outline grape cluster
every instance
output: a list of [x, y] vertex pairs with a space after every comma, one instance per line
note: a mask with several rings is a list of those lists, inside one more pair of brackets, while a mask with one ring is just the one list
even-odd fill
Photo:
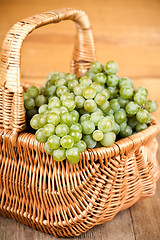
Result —
[[74, 164], [79, 162], [80, 157], [80, 153], [86, 150], [86, 148], [93, 148], [103, 146], [108, 147], [114, 144], [116, 139], [123, 138], [140, 131], [146, 129], [152, 118], [150, 113], [157, 110], [157, 102], [153, 100], [147, 100], [148, 90], [143, 87], [139, 87], [134, 90], [133, 86], [133, 82], [130, 78], [126, 77], [121, 78], [116, 75], [118, 71], [118, 67], [117, 63], [113, 61], [109, 61], [104, 66], [99, 62], [93, 62], [85, 75], [79, 78], [75, 75], [70, 73], [60, 73], [54, 72], [49, 75], [44, 86], [40, 89], [34, 86], [29, 87], [24, 95], [24, 103], [26, 110], [26, 114], [30, 121], [31, 127], [36, 130], [35, 136], [38, 142], [45, 143], [44, 147], [47, 154], [53, 155], [55, 161], [62, 161], [67, 158], [69, 162]]

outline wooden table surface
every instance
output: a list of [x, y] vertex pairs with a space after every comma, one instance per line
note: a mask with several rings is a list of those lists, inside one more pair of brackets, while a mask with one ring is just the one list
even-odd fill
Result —
[[[160, 104], [160, 5], [160, 0], [136, 0], [132, 1], [126, 0], [101, 0], [97, 1], [93, 0], [44, 0], [33, 0], [0, 0], [0, 47], [7, 32], [11, 26], [19, 20], [38, 13], [53, 9], [68, 7], [78, 8], [86, 11], [92, 24], [95, 40], [97, 57], [103, 64], [112, 59], [118, 62], [120, 68], [119, 75], [131, 77], [134, 80], [135, 86], [144, 86], [149, 89], [149, 98], [155, 99]], [[43, 83], [47, 74], [53, 70], [69, 72], [69, 63], [71, 59], [74, 40], [75, 25], [71, 22], [67, 21], [61, 23], [48, 26], [39, 29], [27, 37], [23, 45], [21, 71], [22, 81], [27, 81], [33, 84], [37, 82]], [[121, 212], [111, 221], [96, 227], [78, 237], [73, 239], [78, 239], [95, 240], [99, 239], [106, 240], [156, 240], [160, 239], [160, 182], [158, 180], [156, 194], [152, 197], [138, 202], [129, 209]], [[57, 238], [33, 230], [12, 220], [0, 216], [0, 240], [30, 240], [34, 239], [39, 240], [48, 240]], [[159, 109], [154, 115], [160, 120], [160, 106]], [[157, 157], [160, 162], [160, 149]], [[157, 140], [160, 142], [160, 135]]]

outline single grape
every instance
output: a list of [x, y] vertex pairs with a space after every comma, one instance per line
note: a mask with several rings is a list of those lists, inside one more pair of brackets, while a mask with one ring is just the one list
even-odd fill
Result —
[[53, 113], [51, 112], [58, 114], [58, 116], [61, 112], [60, 108], [54, 108], [50, 110], [50, 113]]
[[127, 100], [121, 97], [119, 97], [117, 98], [119, 102], [121, 107], [124, 108], [125, 108], [126, 104], [130, 101], [128, 100]]
[[127, 102], [126, 108], [125, 108], [128, 115], [129, 113], [130, 117], [132, 115], [134, 115], [138, 112], [139, 108], [138, 104], [132, 101], [128, 103]]
[[146, 129], [147, 128], [147, 124], [143, 123], [138, 123], [136, 126], [136, 132], [139, 132]]
[[79, 84], [77, 84], [73, 89], [74, 94], [78, 96], [82, 96], [83, 95], [83, 91], [85, 87], [83, 85]]
[[52, 97], [51, 97], [48, 104], [48, 108], [49, 110], [55, 108], [59, 108], [61, 106], [61, 102], [58, 97], [54, 97], [56, 96]]
[[126, 77], [122, 78], [121, 78], [119, 82], [119, 86], [120, 88], [125, 87], [133, 88], [133, 82], [130, 78]]
[[66, 124], [67, 126], [71, 126], [73, 123], [73, 118], [72, 114], [71, 114], [68, 112], [64, 113], [60, 115], [60, 120], [61, 124]]
[[147, 98], [148, 94], [148, 90], [144, 87], [139, 87], [135, 89], [135, 94], [138, 93], [139, 93], [146, 96]]
[[68, 109], [65, 107], [63, 106], [59, 108], [61, 114], [68, 112]]
[[91, 149], [95, 147], [97, 142], [93, 139], [91, 135], [85, 135], [83, 138], [83, 140], [86, 144], [88, 149]]
[[94, 73], [89, 70], [84, 74], [87, 76], [92, 80], [94, 80], [95, 73]]
[[35, 137], [37, 141], [41, 143], [45, 143], [47, 141], [47, 137], [45, 135], [43, 131], [43, 128], [41, 128], [37, 130], [35, 134]]
[[38, 112], [36, 108], [31, 109], [27, 110], [27, 115], [29, 118], [30, 120], [35, 114], [39, 113]]
[[106, 101], [102, 106], [101, 104], [100, 109], [105, 113], [107, 113], [109, 111], [110, 107], [109, 101]]
[[137, 104], [141, 105], [145, 104], [145, 103], [147, 99], [147, 97], [146, 96], [141, 94], [142, 93], [136, 93], [134, 96], [134, 100]]
[[93, 112], [96, 113], [103, 115], [103, 113], [101, 109], [97, 107], [97, 109]]
[[78, 111], [74, 110], [70, 112], [72, 114], [72, 118], [74, 123], [78, 122], [79, 118], [79, 115]]
[[147, 123], [150, 118], [150, 114], [147, 110], [143, 109], [142, 109], [137, 112], [136, 117], [138, 121], [143, 123]]
[[113, 132], [107, 132], [109, 133], [105, 133], [103, 136], [103, 138], [100, 142], [103, 146], [108, 147], [113, 145], [115, 141], [116, 137], [115, 133]]
[[94, 82], [96, 82], [102, 85], [105, 84], [106, 80], [106, 76], [102, 73], [97, 73], [94, 78]]
[[70, 91], [69, 90], [66, 86], [61, 86], [57, 88], [56, 91], [57, 96], [59, 97], [65, 93]]
[[72, 80], [78, 80], [78, 78], [75, 74], [69, 73], [65, 74], [65, 76], [66, 81], [68, 81], [68, 82]]
[[95, 125], [96, 126], [97, 126], [99, 121], [103, 116], [103, 114], [99, 112], [100, 113], [95, 112], [91, 114], [90, 119]]
[[47, 98], [43, 95], [38, 95], [35, 99], [35, 103], [37, 107], [41, 107], [40, 106], [47, 103]]
[[44, 104], [40, 106], [38, 110], [39, 113], [46, 113], [44, 112], [48, 111], [48, 105], [46, 104]]
[[56, 149], [53, 151], [53, 156], [54, 160], [59, 161], [57, 162], [62, 161], [66, 159], [66, 152], [64, 148], [62, 147], [60, 147]]
[[120, 127], [119, 124], [115, 123], [115, 124], [112, 131], [117, 135], [120, 131]]
[[113, 116], [114, 115], [114, 111], [110, 108], [105, 114], [108, 116]]
[[114, 61], [111, 61], [107, 62], [104, 66], [104, 70], [107, 74], [108, 75], [117, 74], [118, 70], [118, 66], [116, 62]]
[[86, 87], [83, 91], [83, 97], [87, 99], [91, 99], [95, 97], [96, 93], [95, 89], [89, 86], [90, 87]]
[[82, 131], [82, 127], [80, 123], [73, 123], [71, 127], [70, 126], [70, 130], [81, 131]]
[[119, 76], [113, 75], [108, 75], [106, 79], [106, 83], [108, 87], [116, 87], [118, 85], [120, 78]]
[[134, 116], [129, 118], [127, 124], [128, 122], [129, 127], [130, 126], [133, 130], [139, 122], [138, 121], [136, 117], [137, 116]]
[[34, 109], [35, 105], [35, 102], [33, 98], [31, 98], [29, 99], [24, 101], [25, 108], [31, 110], [29, 109]]
[[23, 95], [24, 102], [26, 100], [28, 100], [30, 99], [30, 95], [28, 93], [24, 92]]
[[56, 128], [56, 132], [57, 136], [62, 137], [68, 134], [69, 132], [69, 127], [65, 124], [59, 124]]
[[81, 131], [75, 130], [70, 130], [70, 131], [69, 135], [73, 137], [75, 143], [76, 142], [77, 142], [81, 140], [82, 136], [82, 135]]
[[132, 133], [132, 128], [131, 127], [127, 125], [125, 129], [122, 131], [120, 131], [121, 138], [122, 137], [124, 138], [130, 136]]
[[[101, 93], [105, 95], [106, 96], [106, 100], [108, 100], [110, 96], [110, 94], [109, 90], [105, 89], [103, 89]], [[117, 92], [116, 93], [117, 95]]]
[[56, 87], [65, 86], [67, 85], [67, 81], [63, 78], [60, 79], [55, 81], [55, 85]]
[[36, 98], [37, 97], [39, 93], [39, 89], [35, 86], [30, 86], [29, 88], [28, 86], [27, 92], [31, 98]]
[[41, 114], [39, 114], [39, 123], [40, 127], [42, 127], [47, 124], [47, 114], [43, 113]]
[[55, 126], [52, 124], [47, 124], [43, 126], [43, 131], [46, 137], [49, 137], [55, 133]]
[[59, 124], [60, 121], [60, 117], [57, 113], [53, 112], [51, 113], [49, 113], [47, 117], [47, 122], [50, 124], [56, 125], [55, 126]]
[[89, 86], [95, 89], [96, 93], [102, 92], [103, 88], [102, 85], [96, 82], [94, 82]]
[[49, 137], [47, 141], [47, 143], [50, 148], [55, 150], [56, 149], [60, 147], [60, 137], [57, 136], [57, 135], [53, 135]]
[[72, 164], [77, 164], [80, 160], [80, 152], [78, 148], [74, 147], [73, 148], [66, 150], [66, 156], [68, 160], [68, 162], [70, 162]]
[[125, 130], [125, 129], [127, 126], [127, 122], [125, 121], [123, 122], [119, 125], [120, 127], [120, 132], [126, 131]]
[[78, 148], [80, 152], [81, 153], [85, 151], [87, 147], [86, 143], [82, 140], [81, 140], [77, 142], [76, 142], [74, 146]]
[[92, 135], [93, 139], [96, 141], [101, 141], [103, 138], [103, 132], [99, 130], [95, 130]]
[[63, 106], [65, 107], [70, 111], [74, 110], [76, 106], [75, 100], [69, 98], [64, 101], [63, 102]]
[[100, 62], [96, 61], [94, 62], [92, 62], [90, 66], [90, 71], [96, 74], [97, 73], [99, 73], [103, 71], [103, 66]]
[[147, 100], [145, 104], [145, 107], [148, 112], [155, 112], [157, 110], [158, 106], [157, 102], [153, 100]]
[[82, 128], [82, 132], [85, 134], [91, 134], [95, 129], [95, 125], [92, 121], [88, 120], [86, 121], [82, 121], [81, 124]]
[[97, 104], [99, 105], [103, 105], [106, 101], [107, 100], [105, 95], [102, 93], [97, 93], [94, 99]]
[[133, 95], [133, 88], [127, 87], [122, 87], [120, 90], [120, 94], [122, 98], [126, 99], [126, 100], [131, 98]]
[[67, 92], [63, 93], [60, 97], [60, 100], [63, 101], [64, 101], [69, 98], [72, 99], [74, 99], [74, 94], [69, 92]]
[[87, 76], [82, 76], [79, 80], [80, 83], [83, 87], [87, 87], [91, 85], [92, 84], [92, 80]]
[[70, 80], [68, 83], [68, 89], [71, 91], [73, 91], [74, 87], [78, 84], [78, 81], [76, 80]]
[[47, 141], [44, 146], [44, 149], [47, 154], [52, 155], [53, 151], [54, 150], [49, 147]]
[[90, 120], [90, 116], [87, 112], [87, 114], [83, 114], [80, 118], [80, 122], [83, 123], [81, 122], [86, 121]]
[[47, 95], [49, 97], [55, 95], [56, 91], [56, 86], [52, 85], [48, 85], [50, 86], [46, 87], [44, 92], [46, 96]]
[[30, 121], [30, 125], [33, 129], [38, 130], [40, 128], [39, 123], [39, 114], [35, 114], [37, 115], [34, 115]]
[[110, 101], [110, 108], [115, 112], [117, 112], [120, 108], [120, 104], [118, 100], [119, 99], [113, 99], [111, 100]]
[[76, 107], [79, 108], [83, 108], [85, 100], [82, 96], [76, 96], [75, 99]]
[[61, 143], [62, 147], [67, 148], [65, 149], [72, 148], [74, 144], [74, 138], [72, 136], [66, 135], [67, 136], [63, 136], [61, 139]]
[[[117, 89], [114, 87], [107, 87], [108, 92], [109, 90], [110, 99], [116, 98], [117, 96]], [[104, 94], [103, 91], [102, 93]]]
[[97, 109], [97, 105], [95, 101], [91, 99], [87, 100], [86, 100], [84, 104], [84, 109], [88, 112], [93, 112]]
[[113, 130], [113, 129], [115, 122], [112, 117], [108, 116], [105, 117], [101, 119], [100, 120], [98, 124], [98, 130], [103, 131], [101, 132], [106, 133]]

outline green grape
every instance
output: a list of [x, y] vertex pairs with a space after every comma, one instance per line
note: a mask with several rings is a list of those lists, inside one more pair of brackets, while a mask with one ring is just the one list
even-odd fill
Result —
[[52, 155], [53, 151], [54, 150], [49, 147], [47, 141], [44, 146], [44, 149], [47, 154]]
[[112, 131], [113, 131], [117, 136], [120, 131], [120, 127], [119, 124], [115, 123], [115, 124]]
[[56, 125], [55, 126], [59, 124], [60, 121], [60, 117], [57, 113], [53, 112], [51, 113], [49, 113], [47, 117], [47, 122], [50, 124]]
[[40, 128], [39, 123], [39, 114], [35, 114], [37, 115], [34, 115], [30, 121], [30, 125], [33, 129], [38, 130]]
[[55, 85], [56, 87], [65, 86], [67, 85], [67, 81], [63, 78], [60, 79], [55, 81]]
[[59, 97], [65, 93], [70, 91], [69, 90], [66, 86], [61, 86], [57, 88], [56, 91], [57, 96]]
[[96, 126], [97, 126], [99, 121], [103, 116], [103, 114], [99, 112], [100, 113], [95, 112], [91, 114], [90, 119], [95, 125]]
[[92, 80], [94, 80], [95, 73], [94, 73], [89, 70], [84, 74], [87, 76]]
[[131, 127], [127, 125], [125, 129], [122, 131], [120, 131], [121, 138], [122, 137], [124, 138], [130, 136], [132, 133], [132, 128]]
[[81, 140], [77, 142], [76, 142], [74, 146], [79, 149], [80, 153], [84, 152], [85, 151], [87, 147], [86, 143], [82, 140]]
[[128, 115], [129, 113], [130, 117], [132, 115], [134, 115], [138, 112], [139, 108], [138, 104], [134, 103], [136, 102], [130, 101], [132, 102], [127, 103], [126, 108], [125, 108]]
[[97, 105], [95, 101], [91, 99], [87, 100], [86, 100], [84, 104], [84, 109], [88, 112], [93, 112], [97, 109]]
[[89, 114], [88, 113], [84, 108], [80, 109], [79, 108], [79, 113], [81, 116], [85, 114]]
[[61, 102], [58, 97], [54, 97], [56, 96], [52, 97], [51, 97], [48, 104], [48, 109], [59, 108], [61, 106]]
[[136, 93], [134, 96], [134, 100], [137, 104], [141, 105], [145, 104], [146, 100], [147, 100], [146, 96], [141, 94], [142, 93]]
[[55, 133], [55, 126], [52, 124], [47, 124], [43, 126], [43, 131], [46, 137], [49, 137]]
[[79, 118], [79, 113], [75, 110], [74, 110], [70, 112], [72, 114], [72, 118], [74, 123], [78, 122]]
[[99, 130], [95, 130], [92, 135], [93, 139], [96, 141], [101, 141], [103, 138], [103, 132]]
[[107, 132], [109, 133], [105, 133], [102, 140], [100, 142], [103, 146], [108, 147], [113, 145], [115, 141], [116, 137], [115, 133], [113, 132]]
[[148, 112], [155, 112], [157, 110], [158, 106], [157, 102], [153, 100], [147, 100], [145, 104], [145, 107]]
[[119, 124], [123, 123], [126, 119], [127, 116], [126, 115], [125, 110], [124, 112], [119, 110], [120, 111], [118, 111], [114, 114], [114, 118], [116, 123]]
[[107, 62], [104, 66], [104, 71], [108, 74], [106, 75], [110, 75], [117, 74], [118, 70], [119, 70], [118, 67], [117, 63], [114, 61], [111, 61]]
[[80, 160], [80, 152], [78, 148], [74, 147], [73, 148], [66, 150], [66, 156], [68, 160], [69, 163], [73, 164], [77, 164]]
[[96, 113], [103, 115], [103, 113], [101, 109], [97, 107], [97, 109], [93, 112]]
[[29, 99], [24, 101], [25, 108], [29, 110], [32, 109], [34, 109], [35, 105], [35, 102], [33, 98], [31, 98]]
[[30, 99], [30, 95], [28, 93], [24, 92], [23, 95], [24, 102], [26, 100], [28, 100]]
[[86, 121], [90, 120], [90, 116], [87, 112], [87, 114], [83, 114], [80, 118], [80, 122], [83, 123], [81, 122]]
[[61, 114], [68, 112], [68, 109], [65, 107], [63, 106], [59, 108]]
[[46, 113], [44, 112], [48, 111], [48, 105], [46, 104], [44, 104], [40, 106], [38, 110], [39, 113]]
[[92, 80], [87, 76], [82, 76], [79, 80], [80, 84], [85, 87], [87, 87], [91, 85], [92, 84]]
[[[105, 89], [102, 90], [104, 91], [100, 92], [106, 96], [106, 100], [108, 100], [110, 96], [110, 94], [109, 90]], [[117, 92], [116, 93], [117, 95]]]
[[82, 132], [85, 134], [91, 134], [95, 129], [95, 125], [92, 121], [88, 120], [86, 121], [82, 121], [81, 124], [82, 128]]
[[47, 114], [43, 113], [41, 114], [39, 114], [39, 123], [40, 127], [42, 127], [47, 124]]
[[65, 76], [66, 81], [68, 81], [68, 82], [72, 80], [78, 80], [78, 78], [75, 74], [69, 73], [65, 74]]
[[75, 100], [69, 98], [64, 101], [63, 102], [63, 106], [65, 107], [70, 111], [74, 110], [76, 106]]
[[97, 142], [93, 139], [91, 135], [85, 135], [83, 138], [83, 140], [86, 144], [88, 149], [91, 149], [95, 147]]
[[[117, 89], [114, 87], [107, 87], [107, 89], [109, 92], [110, 99], [116, 98], [117, 96]], [[103, 91], [102, 93], [104, 94]]]
[[138, 93], [139, 93], [146, 96], [147, 98], [148, 94], [148, 90], [144, 87], [139, 87], [135, 89], [135, 94]]
[[96, 61], [94, 62], [92, 62], [90, 66], [90, 71], [96, 74], [97, 73], [99, 73], [103, 71], [103, 66], [100, 62]]
[[102, 85], [105, 84], [106, 80], [106, 76], [102, 73], [97, 73], [94, 78], [94, 82], [96, 82]]
[[94, 98], [95, 102], [99, 105], [103, 105], [106, 101], [107, 100], [105, 95], [102, 93], [97, 93], [96, 97]]
[[56, 132], [57, 136], [62, 137], [68, 134], [69, 132], [69, 127], [65, 124], [59, 124], [56, 128]]
[[109, 116], [107, 116], [101, 119], [100, 120], [98, 124], [98, 130], [103, 131], [101, 132], [106, 133], [113, 130], [113, 129], [115, 122], [113, 118]]
[[130, 78], [126, 77], [122, 78], [121, 78], [119, 82], [119, 86], [120, 88], [125, 87], [133, 88], [133, 82]]
[[39, 94], [39, 89], [35, 86], [30, 86], [29, 88], [28, 86], [27, 92], [31, 98], [36, 98]]
[[45, 135], [43, 131], [43, 128], [41, 128], [37, 130], [35, 134], [35, 137], [37, 141], [41, 143], [45, 143], [47, 141], [47, 137]]
[[125, 108], [126, 104], [130, 101], [128, 100], [127, 100], [121, 97], [119, 97], [117, 98], [119, 102], [121, 107], [124, 108]]
[[120, 125], [119, 123], [120, 128], [120, 132], [126, 131], [125, 130], [125, 129], [127, 126], [127, 122], [126, 121], [122, 122]]
[[62, 161], [66, 159], [66, 152], [64, 148], [62, 147], [60, 147], [56, 149], [53, 151], [53, 156], [54, 160], [58, 161]]
[[131, 98], [133, 95], [133, 88], [127, 87], [122, 87], [120, 90], [120, 94], [122, 98], [126, 99], [126, 100]]
[[36, 108], [31, 109], [27, 110], [27, 116], [31, 119], [34, 115], [38, 113]]
[[82, 96], [76, 96], [75, 99], [76, 107], [79, 108], [83, 108], [85, 100]]
[[136, 118], [136, 116], [131, 117], [129, 118], [127, 124], [128, 122], [129, 127], [130, 126], [133, 130], [139, 122], [138, 121]]
[[106, 79], [106, 83], [108, 87], [116, 87], [118, 85], [120, 78], [119, 76], [113, 75], [108, 75]]
[[83, 85], [79, 84], [77, 84], [73, 89], [74, 94], [78, 96], [82, 96], [83, 95], [83, 91], [85, 87]]
[[102, 85], [96, 82], [94, 82], [89, 86], [95, 89], [96, 93], [102, 92], [103, 88]]
[[102, 106], [101, 104], [100, 109], [105, 113], [107, 113], [109, 111], [110, 107], [109, 101], [106, 101]]
[[147, 124], [143, 123], [138, 123], [136, 126], [136, 132], [139, 132], [146, 129], [147, 128]]
[[69, 113], [69, 112], [65, 112], [67, 113], [64, 113], [60, 115], [61, 119], [60, 120], [61, 124], [66, 124], [67, 126], [71, 126], [73, 123], [73, 118], [72, 114]]
[[35, 103], [37, 107], [41, 107], [40, 106], [47, 103], [47, 98], [43, 95], [38, 95], [35, 99]]
[[50, 114], [51, 113], [53, 112], [58, 114], [58, 116], [61, 112], [60, 108], [54, 108], [50, 110]]
[[65, 149], [72, 148], [74, 144], [74, 138], [72, 136], [68, 135], [64, 136], [61, 138], [61, 143], [62, 147], [67, 148]]
[[91, 87], [86, 87], [83, 91], [83, 97], [87, 99], [91, 99], [95, 97], [96, 93], [95, 89]]
[[152, 121], [152, 117], [150, 113], [149, 112], [149, 117], [147, 121], [144, 123], [148, 124]]
[[74, 99], [74, 94], [69, 92], [67, 92], [63, 93], [60, 97], [60, 100], [63, 101], [64, 101], [69, 98], [72, 99]]
[[60, 137], [57, 136], [57, 135], [53, 135], [49, 137], [47, 141], [47, 143], [50, 148], [55, 150], [56, 149], [60, 147]]
[[118, 100], [117, 99], [113, 99], [111, 100], [110, 101], [110, 108], [115, 112], [117, 112], [120, 108], [120, 104]]
[[108, 116], [113, 116], [114, 112], [111, 108], [106, 112], [107, 117]]
[[68, 89], [71, 91], [73, 91], [74, 87], [78, 84], [78, 81], [76, 80], [70, 80], [68, 83]]
[[82, 131], [82, 127], [80, 123], [73, 123], [71, 127], [70, 126], [70, 130], [81, 131]]
[[77, 142], [81, 140], [82, 136], [82, 135], [81, 131], [75, 130], [70, 130], [70, 131], [69, 135], [73, 137], [75, 143], [76, 142]]
[[46, 87], [44, 91], [45, 95], [47, 95], [49, 97], [55, 95], [56, 91], [56, 86], [52, 85], [50, 85]]
[[143, 109], [142, 109], [138, 111], [136, 115], [137, 120], [140, 122], [144, 123], [148, 123], [148, 121], [150, 118], [150, 114], [147, 110]]

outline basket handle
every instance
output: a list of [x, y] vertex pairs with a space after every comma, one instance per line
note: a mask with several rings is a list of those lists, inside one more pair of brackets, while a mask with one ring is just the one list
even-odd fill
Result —
[[71, 72], [76, 74], [81, 75], [89, 68], [90, 63], [96, 59], [95, 54], [95, 50], [92, 29], [88, 17], [84, 11], [74, 9], [66, 8], [47, 12], [37, 15], [28, 18], [18, 22], [10, 29], [5, 38], [2, 46], [1, 57], [1, 74], [3, 102], [2, 104], [3, 108], [3, 122], [3, 128], [11, 129], [15, 132], [22, 132], [25, 128], [25, 119], [23, 97], [23, 88], [22, 88], [20, 75], [21, 51], [22, 44], [27, 35], [35, 29], [40, 27], [51, 23], [55, 23], [59, 22], [63, 20], [72, 20], [76, 23], [77, 29], [75, 40], [75, 46], [71, 63]]

